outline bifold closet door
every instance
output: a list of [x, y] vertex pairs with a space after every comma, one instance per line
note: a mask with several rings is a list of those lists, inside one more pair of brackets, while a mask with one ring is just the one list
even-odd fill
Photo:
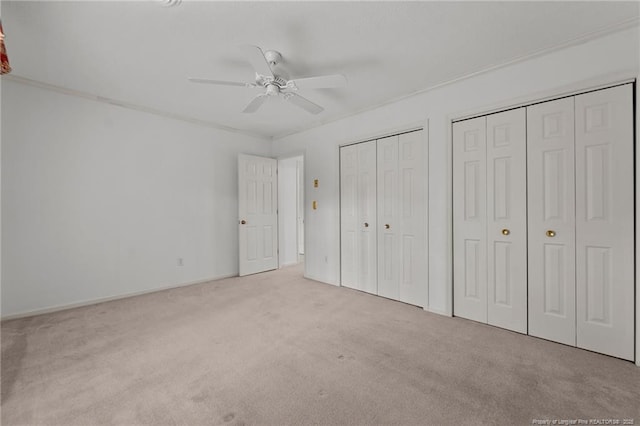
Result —
[[570, 97], [527, 107], [528, 195], [528, 250], [529, 256], [528, 297], [529, 334], [535, 336], [575, 346], [576, 341], [575, 322], [575, 262], [574, 117], [574, 98]]
[[522, 108], [455, 123], [453, 130], [454, 156], [454, 315], [463, 317], [523, 333], [527, 333], [527, 315], [526, 273], [527, 263], [526, 230], [526, 152], [525, 109]]
[[486, 158], [487, 180], [487, 302], [487, 323], [522, 333], [527, 333], [527, 239], [526, 158], [526, 115], [525, 108], [516, 109], [487, 116]]
[[486, 186], [486, 117], [479, 118], [453, 123], [453, 197], [454, 295], [454, 314], [461, 317], [487, 323], [487, 293]]
[[529, 330], [532, 335], [626, 359], [634, 360], [634, 173], [632, 84], [627, 84], [528, 107], [529, 203]]
[[345, 146], [340, 149], [341, 239], [341, 282], [344, 286], [372, 293], [377, 293], [376, 266], [376, 146], [375, 141]]
[[634, 351], [634, 213], [633, 85], [628, 84], [575, 96], [576, 207], [576, 276], [577, 346], [583, 348], [633, 361]]
[[426, 301], [426, 204], [423, 131], [416, 131], [377, 140], [378, 204], [378, 295], [423, 307]]

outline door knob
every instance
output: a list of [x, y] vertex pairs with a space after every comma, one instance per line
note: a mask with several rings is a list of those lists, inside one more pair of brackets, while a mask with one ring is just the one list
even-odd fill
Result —
[[508, 229], [502, 229], [501, 233], [506, 236], [507, 235], [509, 235], [510, 234], [510, 230]]
[[242, 220], [239, 222], [243, 225], [246, 224], [246, 220]]
[[385, 224], [385, 229], [390, 229], [390, 225], [389, 224]]
[[364, 227], [368, 227], [369, 225], [369, 224], [365, 222], [364, 225]]
[[554, 237], [556, 235], [555, 231], [551, 230], [547, 230], [546, 232], [546, 236], [549, 237]]

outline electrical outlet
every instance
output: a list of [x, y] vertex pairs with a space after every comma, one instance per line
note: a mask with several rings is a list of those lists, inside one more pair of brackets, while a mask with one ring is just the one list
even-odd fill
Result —
[[177, 258], [177, 266], [184, 266], [183, 258], [179, 258], [181, 257]]

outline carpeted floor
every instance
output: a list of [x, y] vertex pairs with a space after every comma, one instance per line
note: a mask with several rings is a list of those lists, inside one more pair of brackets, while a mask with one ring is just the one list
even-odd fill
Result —
[[441, 317], [411, 306], [355, 291], [302, 279], [299, 266], [267, 273], [200, 284], [106, 303], [2, 323], [2, 425], [168, 425], [403, 424], [480, 424], [531, 425], [535, 419], [583, 420], [633, 419], [640, 424], [640, 369], [628, 362], [456, 318]]

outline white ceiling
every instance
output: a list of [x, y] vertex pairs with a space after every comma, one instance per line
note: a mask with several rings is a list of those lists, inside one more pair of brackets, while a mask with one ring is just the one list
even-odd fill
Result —
[[[200, 2], [185, 0], [177, 7], [166, 7], [162, 1], [136, 2], [14, 2], [2, 0], [2, 18], [9, 57], [14, 70], [12, 76], [126, 103], [133, 107], [162, 112], [266, 137], [278, 137], [327, 122], [487, 68], [505, 63], [631, 22], [638, 22], [639, 2], [256, 2]], [[236, 47], [242, 44], [251, 44], [282, 52], [284, 66], [292, 78], [339, 73], [347, 76], [350, 85], [343, 89], [304, 90], [299, 93], [324, 107], [325, 111], [315, 117], [279, 99], [271, 99], [255, 114], [240, 112], [256, 93], [256, 89], [193, 84], [186, 81], [187, 76], [253, 82], [253, 70]]]

